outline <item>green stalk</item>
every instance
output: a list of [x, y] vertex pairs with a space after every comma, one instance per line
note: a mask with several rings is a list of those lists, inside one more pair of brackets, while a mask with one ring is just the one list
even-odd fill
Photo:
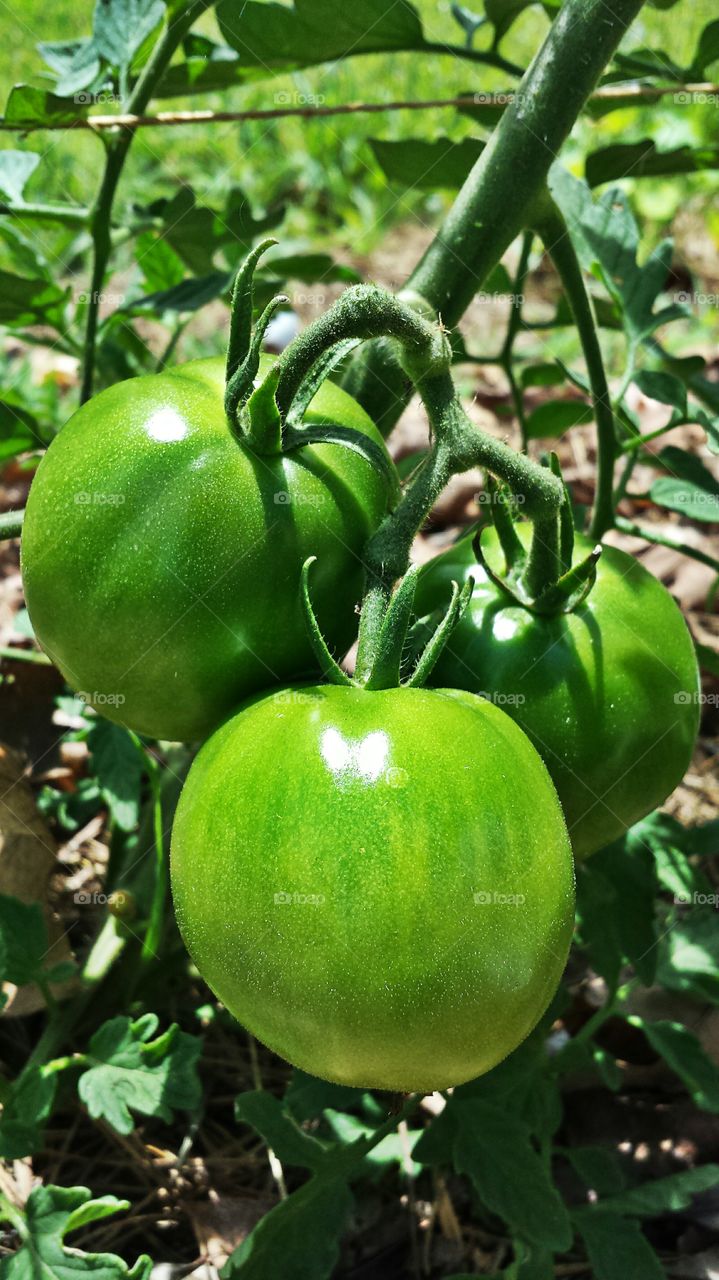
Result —
[[[490, 140], [469, 175], [437, 235], [408, 281], [408, 287], [426, 299], [446, 324], [454, 326], [502, 254], [529, 221], [529, 211], [543, 189], [548, 172], [599, 77], [642, 4], [642, 0], [617, 0], [608, 7], [603, 0], [565, 0], [544, 42], [524, 76], [516, 95], [504, 112]], [[407, 401], [407, 390], [399, 362], [375, 344], [353, 360], [345, 382], [385, 435], [389, 433]]]
[[24, 518], [24, 509], [0, 513], [0, 540], [8, 540], [14, 538], [19, 537], [21, 532]]
[[645, 526], [641, 526], [621, 516], [616, 516], [615, 527], [621, 531], [644, 540], [652, 544], [667, 547], [710, 567], [719, 575], [719, 560], [700, 550], [686, 543], [681, 543], [662, 534], [657, 533]]
[[522, 293], [527, 274], [534, 232], [528, 231], [523, 234], [520, 257], [513, 283], [513, 294], [507, 332], [499, 360], [509, 383], [512, 398], [522, 437], [522, 447], [526, 452], [528, 443], [523, 398], [513, 370], [513, 345], [521, 324], [523, 302]]
[[[93, 244], [93, 260], [83, 350], [83, 374], [80, 399], [82, 404], [92, 395], [100, 297], [112, 246], [111, 225], [112, 208], [118, 184], [135, 132], [134, 128], [125, 128], [110, 136], [106, 144], [105, 166], [99, 191], [89, 210], [90, 231]], [[156, 44], [148, 61], [127, 100], [126, 109], [128, 114], [143, 115], [157, 84], [167, 68], [177, 47], [201, 13], [211, 6], [212, 0], [191, 0], [186, 7], [170, 17], [165, 31]]]
[[579, 261], [565, 219], [556, 204], [548, 201], [543, 207], [538, 229], [544, 244], [559, 274], [577, 328], [585, 359], [592, 394], [597, 431], [597, 481], [594, 505], [589, 531], [591, 538], [600, 539], [614, 524], [613, 480], [614, 465], [617, 454], [617, 439], [611, 398], [607, 382], [595, 318]]

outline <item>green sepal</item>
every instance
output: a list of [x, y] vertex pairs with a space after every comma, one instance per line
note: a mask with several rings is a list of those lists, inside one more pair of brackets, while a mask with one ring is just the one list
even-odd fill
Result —
[[365, 685], [368, 690], [386, 689], [399, 687], [402, 662], [413, 610], [419, 567], [411, 565], [398, 585], [390, 601], [379, 633], [371, 671]]
[[533, 602], [533, 610], [539, 614], [551, 614], [572, 612], [579, 608], [589, 594], [596, 580], [597, 565], [602, 552], [601, 544], [597, 544], [585, 559], [562, 575], [558, 581]]
[[422, 687], [425, 683], [439, 658], [451, 634], [463, 615], [470, 602], [475, 583], [473, 577], [468, 577], [460, 590], [456, 581], [452, 581], [452, 595], [449, 608], [422, 651], [410, 678], [406, 682], [406, 687]]
[[300, 428], [286, 426], [283, 433], [282, 450], [286, 453], [296, 448], [311, 444], [336, 444], [347, 448], [361, 456], [380, 473], [388, 487], [388, 506], [390, 510], [396, 505], [401, 492], [399, 478], [393, 463], [384, 450], [371, 439], [358, 430], [338, 426], [319, 424], [311, 424]]
[[323, 383], [329, 376], [332, 370], [353, 350], [359, 345], [359, 339], [349, 338], [339, 341], [325, 351], [313, 365], [301, 383], [290, 404], [285, 419], [287, 426], [300, 427], [311, 402]]
[[526, 561], [526, 551], [517, 534], [514, 522], [511, 515], [507, 499], [512, 499], [511, 490], [505, 485], [498, 483], [491, 473], [486, 474], [486, 487], [491, 499], [491, 516], [505, 559], [505, 573], [511, 577], [518, 576]]
[[[286, 295], [276, 295], [268, 304], [257, 323], [251, 337], [248, 351], [239, 367], [226, 385], [225, 398], [225, 410], [231, 422], [252, 449], [255, 443], [251, 428], [253, 424], [246, 424], [240, 421], [240, 411], [252, 393], [254, 382], [258, 372], [264, 334], [271, 319], [279, 307], [290, 302]], [[260, 447], [257, 452], [263, 452]]]
[[277, 367], [273, 366], [263, 380], [252, 392], [243, 410], [243, 437], [256, 455], [272, 455], [281, 453], [283, 448], [282, 437], [281, 420], [275, 397], [278, 379]]
[[562, 483], [564, 491], [564, 501], [559, 512], [560, 563], [562, 575], [571, 569], [573, 560], [575, 529], [570, 496], [568, 489], [563, 479], [560, 462], [556, 452], [552, 451], [549, 457], [549, 466], [551, 471]]
[[314, 655], [325, 678], [334, 685], [352, 686], [355, 682], [343, 671], [330, 652], [322, 634], [312, 604], [309, 592], [309, 569], [316, 560], [316, 556], [311, 556], [304, 562], [301, 573], [300, 595], [304, 618], [308, 636]]
[[228, 342], [226, 369], [226, 383], [228, 384], [248, 354], [251, 339], [253, 307], [253, 287], [255, 270], [260, 257], [271, 247], [279, 242], [273, 238], [267, 238], [254, 248], [247, 256], [237, 272], [232, 291], [231, 304], [230, 332]]

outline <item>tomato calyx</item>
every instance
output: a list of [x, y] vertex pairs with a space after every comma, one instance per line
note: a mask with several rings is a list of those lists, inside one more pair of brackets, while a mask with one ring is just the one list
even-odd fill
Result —
[[399, 484], [394, 466], [385, 451], [359, 431], [333, 423], [308, 424], [303, 420], [311, 402], [336, 363], [356, 345], [356, 340], [337, 342], [316, 361], [302, 380], [286, 413], [282, 414], [278, 401], [278, 390], [282, 369], [279, 361], [257, 382], [263, 340], [270, 321], [279, 308], [290, 303], [287, 295], [279, 294], [270, 301], [253, 328], [254, 275], [261, 256], [278, 241], [267, 237], [251, 251], [238, 270], [232, 290], [230, 331], [226, 363], [225, 411], [233, 434], [256, 454], [263, 456], [285, 454], [310, 444], [339, 444], [364, 457], [382, 476], [389, 489], [391, 509], [399, 494]]
[[556, 454], [551, 454], [547, 464], [552, 472], [563, 484], [564, 498], [559, 510], [535, 519], [529, 551], [518, 536], [514, 519], [515, 503], [510, 491], [489, 476], [487, 482], [492, 520], [505, 562], [502, 574], [492, 564], [481, 539], [489, 526], [479, 530], [473, 540], [473, 550], [479, 564], [496, 587], [522, 608], [542, 616], [552, 616], [576, 611], [584, 602], [595, 584], [597, 565], [602, 553], [602, 546], [597, 544], [587, 556], [576, 564], [573, 563], [575, 528], [569, 495], [562, 479], [561, 470]]
[[316, 559], [313, 555], [304, 562], [301, 577], [301, 601], [308, 635], [317, 661], [326, 680], [335, 685], [363, 688], [369, 691], [393, 688], [415, 688], [424, 686], [446, 643], [468, 606], [475, 583], [470, 576], [460, 588], [456, 582], [452, 582], [452, 596], [448, 607], [412, 664], [410, 671], [405, 675], [405, 658], [412, 619], [419, 567], [411, 566], [400, 581], [384, 612], [384, 616], [377, 630], [371, 661], [361, 678], [349, 676], [334, 659], [324, 639], [312, 605], [309, 589], [309, 572]]

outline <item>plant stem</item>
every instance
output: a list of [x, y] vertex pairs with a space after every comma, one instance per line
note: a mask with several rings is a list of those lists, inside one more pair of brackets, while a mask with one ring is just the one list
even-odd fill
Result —
[[7, 512], [0, 514], [0, 540], [6, 540], [19, 537], [21, 532], [25, 511], [22, 509]]
[[[548, 172], [601, 73], [642, 4], [642, 0], [617, 0], [608, 8], [603, 0], [565, 0], [538, 52], [433, 241], [408, 281], [408, 287], [422, 295], [449, 326], [457, 322], [490, 270], [527, 223], [530, 208], [542, 190]], [[345, 382], [384, 434], [388, 434], [408, 399], [400, 364], [374, 344], [351, 362]]]
[[19, 219], [50, 220], [63, 225], [74, 227], [86, 227], [91, 212], [88, 208], [66, 204], [25, 203], [17, 205], [0, 201], [0, 215], [15, 217]]
[[[89, 211], [90, 228], [93, 245], [93, 259], [83, 351], [83, 373], [80, 399], [82, 404], [92, 395], [99, 312], [99, 303], [112, 245], [111, 228], [112, 208], [117, 187], [135, 132], [134, 128], [127, 128], [110, 134], [106, 147], [105, 167], [99, 191]], [[172, 15], [163, 34], [157, 42], [127, 101], [128, 114], [141, 115], [153, 95], [155, 87], [168, 66], [177, 47], [198, 16], [211, 5], [211, 0], [190, 0], [186, 7]]]
[[574, 247], [566, 221], [557, 205], [549, 200], [543, 208], [538, 228], [544, 244], [560, 276], [578, 332], [586, 363], [592, 394], [597, 430], [597, 480], [593, 512], [588, 534], [597, 541], [614, 523], [613, 484], [614, 463], [617, 453], [617, 441], [613, 410], [591, 300], [585, 285], [582, 269]]
[[157, 958], [162, 933], [167, 893], [167, 863], [163, 827], [161, 782], [159, 768], [153, 763], [149, 775], [149, 779], [152, 792], [154, 849], [155, 853], [155, 879], [149, 920], [142, 947], [140, 959], [140, 968], [145, 968]]
[[719, 560], [700, 550], [686, 543], [681, 543], [662, 534], [656, 533], [644, 526], [639, 525], [621, 516], [616, 516], [615, 527], [621, 531], [656, 545], [667, 547], [708, 566], [719, 575]]
[[369, 582], [361, 613], [356, 676], [360, 683], [368, 679], [377, 653], [381, 629], [395, 582], [407, 569], [413, 540], [452, 475], [480, 466], [505, 482], [514, 494], [521, 495], [526, 513], [531, 520], [542, 521], [556, 515], [564, 499], [563, 483], [547, 468], [541, 467], [503, 443], [477, 429], [464, 412], [449, 372], [419, 379], [416, 386], [428, 414], [433, 440], [432, 447], [410, 482], [398, 507], [388, 515], [368, 543], [363, 556]]
[[500, 356], [500, 364], [508, 380], [515, 411], [521, 431], [523, 450], [527, 450], [526, 420], [522, 395], [514, 374], [512, 355], [514, 343], [521, 323], [523, 300], [522, 292], [527, 274], [533, 239], [533, 231], [523, 233], [520, 257], [513, 283], [513, 290], [510, 315], [504, 343]]

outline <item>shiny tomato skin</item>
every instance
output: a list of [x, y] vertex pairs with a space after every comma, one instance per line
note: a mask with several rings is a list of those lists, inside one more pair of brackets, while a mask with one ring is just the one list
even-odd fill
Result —
[[202, 976], [231, 1012], [260, 1040], [306, 1072], [343, 1084], [403, 1091], [432, 1091], [478, 1076], [504, 1058], [529, 1033], [545, 1010], [560, 980], [573, 927], [574, 887], [573, 860], [560, 807], [544, 766], [528, 740], [502, 711], [466, 692], [414, 689], [366, 690], [328, 686], [289, 688], [254, 700], [220, 728], [198, 753], [183, 790], [174, 824], [171, 859], [173, 893], [180, 930]]
[[[355, 606], [363, 590], [362, 549], [387, 509], [388, 484], [366, 459], [336, 444], [308, 445], [278, 457], [254, 456], [231, 432], [223, 409], [224, 367], [220, 359], [203, 359], [109, 387], [80, 409], [57, 436], [40, 465], [31, 488], [23, 534], [22, 563], [28, 610], [40, 643], [73, 688], [105, 715], [147, 735], [172, 740], [201, 740], [252, 692], [315, 671], [299, 603], [300, 568], [309, 554], [317, 556], [312, 582], [313, 600], [328, 642], [341, 654], [350, 644], [356, 629]], [[355, 428], [384, 448], [369, 418], [347, 394], [327, 381], [312, 402], [305, 421]]]
[[[432, 683], [482, 693], [504, 709], [530, 737], [552, 776], [564, 810], [575, 856], [581, 859], [613, 841], [668, 797], [688, 769], [699, 722], [699, 674], [693, 643], [680, 610], [665, 587], [634, 558], [616, 547], [605, 545], [598, 567], [596, 583], [584, 604], [574, 613], [542, 618], [516, 604], [492, 582], [477, 563], [469, 536], [427, 565], [420, 579], [416, 603], [419, 614], [447, 605], [452, 581], [475, 577], [472, 601], [431, 676]], [[495, 535], [489, 532], [482, 537], [495, 571], [503, 566]], [[574, 560], [590, 551], [593, 543], [578, 535]], [[531, 526], [516, 526], [528, 546]]]

